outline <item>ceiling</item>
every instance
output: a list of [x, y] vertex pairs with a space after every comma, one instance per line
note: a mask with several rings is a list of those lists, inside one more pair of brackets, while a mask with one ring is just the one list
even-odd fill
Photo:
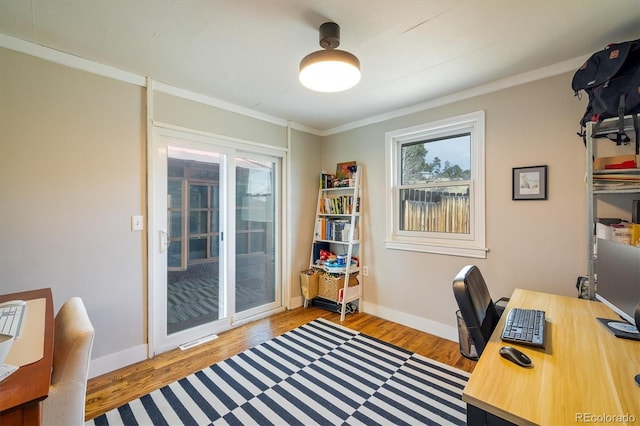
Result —
[[[321, 133], [420, 104], [516, 75], [585, 57], [611, 43], [640, 38], [640, 0], [214, 0], [0, 0], [0, 34], [110, 66], [237, 106], [243, 110], [294, 122]], [[345, 92], [329, 94], [309, 91], [298, 82], [297, 75], [300, 59], [318, 49], [319, 25], [328, 20], [341, 26], [341, 48], [355, 54], [361, 61], [362, 78], [358, 86]]]

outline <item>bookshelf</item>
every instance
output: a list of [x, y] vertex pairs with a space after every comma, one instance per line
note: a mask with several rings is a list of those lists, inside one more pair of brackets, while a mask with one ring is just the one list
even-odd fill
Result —
[[[347, 311], [348, 304], [357, 300], [359, 306], [362, 295], [361, 265], [363, 260], [360, 253], [361, 237], [361, 191], [362, 167], [351, 162], [347, 173], [334, 179], [331, 175], [322, 173], [320, 179], [310, 260], [310, 268], [321, 274], [320, 279], [320, 296], [338, 304], [343, 322]], [[323, 295], [323, 286], [330, 287]], [[327, 297], [327, 292], [332, 294]]]

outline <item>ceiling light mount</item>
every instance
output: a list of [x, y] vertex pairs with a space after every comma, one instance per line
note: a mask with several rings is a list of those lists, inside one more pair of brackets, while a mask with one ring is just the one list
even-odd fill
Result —
[[319, 27], [319, 43], [324, 50], [316, 51], [304, 57], [301, 61], [299, 79], [304, 86], [312, 90], [322, 92], [339, 92], [355, 86], [360, 81], [360, 63], [357, 57], [348, 52], [336, 49], [340, 43], [340, 26], [333, 22], [326, 22]]
[[326, 22], [321, 25], [319, 29], [319, 42], [320, 46], [324, 49], [334, 49], [338, 47], [340, 43], [340, 29], [339, 25], [333, 22]]

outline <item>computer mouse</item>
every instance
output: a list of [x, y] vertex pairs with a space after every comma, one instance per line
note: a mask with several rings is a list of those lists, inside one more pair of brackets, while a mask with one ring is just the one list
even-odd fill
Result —
[[640, 386], [640, 374], [637, 374], [635, 377], [635, 381], [638, 386]]
[[531, 359], [525, 354], [517, 349], [510, 346], [504, 346], [500, 348], [499, 352], [502, 357], [520, 366], [525, 367], [531, 367], [532, 363]]

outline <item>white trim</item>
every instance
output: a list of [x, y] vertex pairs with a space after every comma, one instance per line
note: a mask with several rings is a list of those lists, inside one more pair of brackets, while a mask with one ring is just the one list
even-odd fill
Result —
[[253, 110], [238, 106], [234, 104], [201, 94], [159, 82], [155, 82], [154, 87], [156, 91], [168, 94], [225, 110], [274, 124], [286, 128], [288, 121], [283, 119]]
[[[147, 78], [143, 76], [57, 50], [6, 35], [0, 33], [0, 47], [5, 48], [56, 63], [105, 77], [143, 87], [147, 87]], [[218, 108], [281, 126], [286, 127], [289, 122], [284, 119], [250, 109], [238, 106], [234, 104], [154, 80], [152, 89], [157, 91]], [[320, 135], [320, 131], [304, 125], [295, 123], [292, 127], [311, 134]]]
[[[282, 241], [286, 243], [282, 248], [281, 252], [283, 257], [282, 266], [283, 270], [282, 281], [283, 289], [282, 300], [284, 309], [290, 309], [291, 292], [293, 287], [291, 280], [292, 273], [290, 257], [291, 255], [290, 249], [293, 245], [291, 238], [295, 233], [290, 230], [289, 212], [293, 211], [292, 198], [292, 180], [288, 179], [286, 175], [286, 190], [282, 202], [282, 208], [280, 217], [281, 223], [281, 235]], [[292, 168], [292, 155], [287, 155], [282, 168], [284, 172], [288, 173]], [[289, 124], [286, 129], [286, 147], [288, 151], [291, 147], [291, 127]]]
[[327, 136], [343, 132], [397, 118], [450, 104], [475, 97], [514, 87], [557, 75], [568, 72], [577, 70], [588, 59], [590, 55], [578, 57], [556, 64], [504, 78], [485, 84], [438, 98], [403, 108], [370, 117], [320, 132], [317, 136]]
[[[152, 127], [153, 142], [149, 149], [149, 204], [151, 213], [149, 215], [149, 286], [152, 290], [149, 323], [155, 325], [150, 331], [149, 341], [154, 343], [149, 349], [154, 354], [162, 353], [181, 344], [198, 338], [205, 334], [219, 333], [240, 324], [283, 310], [285, 286], [288, 282], [284, 276], [285, 260], [283, 254], [275, 271], [278, 284], [279, 297], [264, 311], [251, 310], [230, 315], [231, 307], [235, 305], [233, 292], [227, 295], [222, 319], [185, 330], [168, 336], [165, 329], [166, 296], [162, 290], [163, 283], [156, 280], [166, 276], [166, 259], [159, 252], [159, 233], [166, 225], [166, 206], [157, 207], [158, 198], [166, 194], [166, 180], [159, 177], [166, 176], [166, 162], [161, 160], [167, 155], [166, 144], [186, 146], [199, 150], [207, 151], [211, 149], [228, 157], [228, 162], [221, 162], [220, 178], [230, 178], [220, 184], [228, 190], [222, 192], [221, 206], [227, 206], [228, 210], [221, 228], [227, 231], [235, 229], [235, 182], [230, 175], [234, 170], [235, 161], [237, 157], [263, 158], [278, 164], [277, 183], [279, 190], [277, 218], [277, 229], [281, 229], [287, 224], [280, 218], [285, 208], [284, 201], [287, 197], [287, 149], [220, 136], [214, 136], [209, 133], [156, 122]], [[220, 282], [235, 282], [234, 268], [228, 267], [228, 257], [220, 261], [227, 266], [222, 269], [224, 276]], [[235, 238], [224, 238], [221, 255], [235, 252]], [[277, 237], [277, 250], [282, 253], [287, 253], [287, 242], [280, 233]]]
[[[556, 64], [501, 79], [452, 94], [403, 108], [370, 117], [325, 130], [318, 130], [305, 125], [245, 108], [220, 100], [163, 83], [155, 82], [154, 86], [159, 86], [157, 90], [180, 97], [234, 112], [285, 127], [289, 124], [291, 128], [321, 137], [328, 136], [411, 114], [446, 105], [463, 100], [535, 81], [578, 69], [590, 55], [584, 55]], [[146, 83], [145, 77], [49, 48], [0, 33], [0, 47], [16, 51], [74, 68], [144, 87]]]
[[302, 296], [297, 296], [289, 299], [288, 303], [288, 307], [287, 309], [289, 310], [301, 307], [305, 306], [304, 305], [304, 297]]
[[390, 240], [385, 240], [384, 242], [385, 248], [392, 249], [440, 254], [477, 258], [486, 258], [486, 253], [488, 252], [488, 248], [480, 247], [469, 247], [459, 246], [451, 247], [444, 245], [439, 245], [419, 243], [402, 242]]
[[366, 308], [362, 311], [389, 321], [394, 322], [455, 342], [459, 342], [457, 327], [445, 324], [422, 317], [391, 309], [378, 305], [367, 302]]
[[101, 64], [93, 61], [69, 54], [19, 39], [2, 34], [0, 34], [0, 47], [9, 49], [73, 68], [143, 87], [147, 84], [145, 77], [110, 66]]
[[153, 281], [154, 266], [152, 261], [153, 255], [153, 245], [155, 240], [153, 231], [155, 224], [155, 219], [151, 216], [154, 211], [153, 207], [153, 183], [150, 179], [149, 171], [153, 170], [154, 160], [149, 154], [153, 152], [153, 148], [155, 144], [155, 134], [153, 126], [154, 108], [153, 91], [148, 89], [154, 86], [151, 78], [147, 78], [145, 94], [146, 96], [146, 133], [145, 158], [146, 164], [145, 183], [145, 187], [147, 195], [146, 212], [147, 224], [147, 243], [145, 257], [147, 264], [147, 353], [148, 358], [153, 358], [153, 352], [152, 350], [155, 346], [155, 327], [154, 318], [156, 314], [154, 306], [155, 295]]
[[101, 375], [136, 363], [147, 359], [148, 348], [146, 344], [142, 344], [119, 352], [113, 353], [103, 357], [92, 359], [89, 364], [89, 369], [88, 378], [93, 378]]
[[286, 310], [287, 309], [283, 306], [277, 308], [269, 310], [264, 311], [258, 314], [240, 318], [233, 321], [232, 328], [234, 328], [271, 316]]
[[[224, 135], [179, 126], [157, 121], [152, 122], [153, 127], [164, 130], [161, 134], [172, 137], [177, 137], [180, 135], [188, 134], [209, 139], [217, 139], [217, 144], [227, 147], [233, 147], [237, 148], [237, 144], [242, 144], [253, 150], [259, 149], [261, 153], [268, 155], [274, 151], [279, 151], [284, 153], [288, 152], [288, 148], [245, 140]], [[197, 140], [202, 140], [198, 138]]]
[[[368, 302], [361, 307], [363, 312], [380, 317], [386, 320], [391, 321], [456, 342], [458, 342], [457, 327], [448, 325], [442, 323], [388, 308]], [[89, 378], [93, 378], [139, 362], [147, 359], [148, 346], [144, 344], [102, 357], [90, 360], [89, 369]], [[289, 299], [290, 309], [301, 307], [303, 303], [302, 296]], [[234, 325], [236, 326], [242, 325], [250, 320], [245, 320]]]
[[295, 122], [290, 121], [290, 128], [314, 135], [317, 136], [326, 136], [325, 132], [322, 131], [314, 128], [312, 128], [306, 125]]
[[[385, 218], [385, 248], [478, 258], [486, 258], [485, 207], [485, 154], [484, 150], [485, 126], [485, 111], [478, 111], [467, 114], [387, 132], [385, 136], [385, 203], [386, 207]], [[460, 131], [471, 132], [471, 181], [469, 185], [471, 192], [471, 233], [467, 240], [455, 235], [446, 235], [435, 237], [427, 232], [424, 236], [409, 236], [406, 232], [398, 231], [399, 211], [398, 193], [399, 181], [399, 144], [438, 137], [453, 135]]]

